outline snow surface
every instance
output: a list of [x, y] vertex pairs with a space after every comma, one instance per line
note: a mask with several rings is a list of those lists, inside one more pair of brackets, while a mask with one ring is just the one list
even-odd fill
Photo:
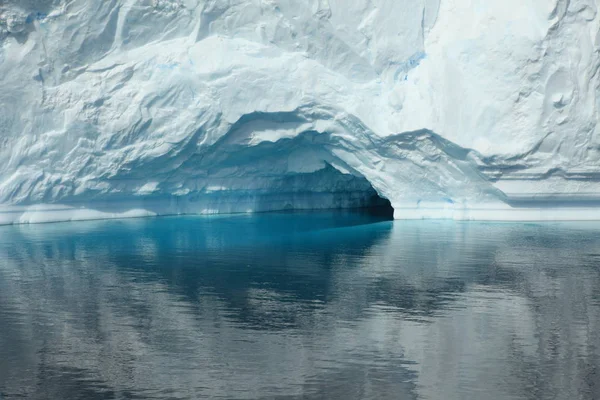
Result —
[[251, 212], [293, 208], [353, 207], [365, 204], [375, 191], [392, 202], [396, 218], [433, 218], [521, 220], [600, 219], [600, 136], [598, 132], [599, 0], [68, 0], [1, 0], [0, 11], [0, 224], [185, 213]]

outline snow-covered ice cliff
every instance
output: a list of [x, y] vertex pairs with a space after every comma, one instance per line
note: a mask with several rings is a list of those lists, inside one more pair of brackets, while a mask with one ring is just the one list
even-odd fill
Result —
[[397, 218], [513, 219], [600, 219], [599, 32], [598, 0], [0, 0], [0, 224], [143, 215], [261, 211], [292, 208], [352, 207], [367, 204], [376, 192], [391, 201]]

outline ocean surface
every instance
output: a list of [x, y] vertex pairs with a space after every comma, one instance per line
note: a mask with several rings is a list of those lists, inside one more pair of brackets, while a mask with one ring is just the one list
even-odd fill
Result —
[[377, 399], [600, 399], [600, 223], [549, 223], [533, 224], [412, 221], [386, 221], [365, 214], [331, 213], [281, 213], [211, 217], [181, 217], [0, 227], [0, 399]]

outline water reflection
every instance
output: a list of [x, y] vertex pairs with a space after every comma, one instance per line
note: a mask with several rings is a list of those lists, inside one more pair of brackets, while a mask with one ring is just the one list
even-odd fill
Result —
[[365, 215], [315, 213], [203, 218], [169, 218], [0, 228], [0, 391], [5, 398], [57, 399], [168, 398], [287, 398], [542, 399], [600, 399], [600, 229], [592, 224], [470, 224], [447, 222], [375, 222]]

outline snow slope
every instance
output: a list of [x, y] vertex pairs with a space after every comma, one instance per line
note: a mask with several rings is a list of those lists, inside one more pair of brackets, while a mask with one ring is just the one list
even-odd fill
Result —
[[240, 212], [295, 208], [353, 207], [366, 204], [375, 192], [391, 201], [397, 218], [439, 218], [520, 220], [557, 219], [600, 219], [600, 136], [598, 132], [599, 0], [44, 0], [1, 0], [0, 11], [0, 224], [163, 214]]

